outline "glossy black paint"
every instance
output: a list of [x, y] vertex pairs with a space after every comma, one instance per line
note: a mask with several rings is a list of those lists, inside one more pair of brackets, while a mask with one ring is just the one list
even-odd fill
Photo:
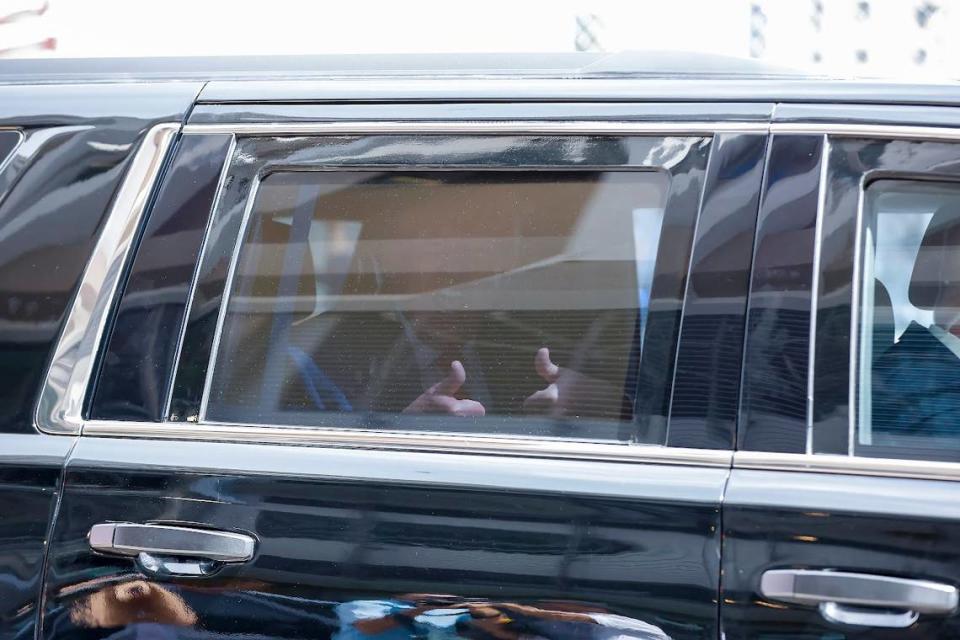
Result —
[[199, 255], [226, 155], [231, 143], [230, 135], [188, 135], [181, 139], [149, 217], [120, 302], [107, 346], [90, 416], [101, 419], [158, 421], [162, 418], [196, 263]]
[[830, 624], [824, 620], [817, 609], [767, 601], [759, 593], [760, 576], [766, 569], [823, 568], [933, 580], [954, 585], [960, 572], [960, 549], [956, 544], [960, 531], [960, 486], [956, 482], [801, 473], [733, 470], [724, 501], [723, 598], [723, 631], [727, 639], [754, 638], [845, 640], [854, 638], [935, 640], [960, 637], [960, 617], [924, 616], [908, 629], [884, 629]]
[[738, 449], [800, 453], [806, 452], [807, 382], [814, 246], [824, 136], [774, 135], [771, 142], [755, 245], [743, 370], [743, 384], [738, 435]]
[[36, 626], [46, 543], [58, 492], [62, 466], [75, 438], [20, 434], [0, 434], [0, 549], [0, 638], [5, 640], [15, 638], [32, 639]]
[[683, 318], [677, 355], [667, 445], [680, 447], [732, 449], [735, 443], [747, 299], [750, 281], [753, 242], [767, 141], [767, 135], [717, 135], [708, 169], [704, 199], [698, 221], [689, 278], [683, 304]]
[[[345, 604], [390, 601], [467, 603], [495, 607], [524, 605], [552, 611], [606, 613], [653, 625], [672, 638], [716, 638], [717, 612], [719, 497], [728, 470], [662, 466], [237, 444], [84, 438], [71, 457], [50, 559], [43, 639], [104, 638], [119, 632], [212, 638], [228, 633], [267, 638], [383, 637], [353, 629], [342, 616]], [[253, 562], [226, 568], [212, 578], [164, 581], [136, 572], [132, 560], [92, 555], [85, 537], [91, 525], [108, 520], [193, 523], [255, 533], [260, 543]], [[519, 613], [498, 626], [507, 637], [533, 633], [554, 640], [596, 636], [584, 625], [537, 626]], [[135, 610], [113, 601], [111, 584], [137, 581], [148, 585]], [[456, 629], [463, 637], [488, 638], [475, 614]], [[160, 608], [163, 592], [176, 594], [185, 606]], [[396, 630], [390, 637], [417, 637], [413, 631]], [[628, 637], [646, 638], [634, 629], [620, 632]]]
[[[43, 560], [49, 526], [59, 493], [60, 471], [74, 438], [37, 434], [33, 424], [33, 412], [49, 354], [99, 231], [100, 225], [140, 138], [147, 128], [160, 121], [181, 122], [200, 88], [199, 84], [0, 86], [0, 127], [20, 129], [24, 139], [5, 163], [0, 161], [0, 515], [0, 638], [31, 638], [36, 628]], [[2, 139], [9, 146], [10, 134], [3, 132]]]

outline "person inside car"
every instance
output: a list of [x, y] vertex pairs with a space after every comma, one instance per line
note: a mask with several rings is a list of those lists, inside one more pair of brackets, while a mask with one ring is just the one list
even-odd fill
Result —
[[898, 340], [874, 361], [873, 368], [873, 431], [894, 435], [956, 436], [960, 427], [956, 418], [960, 405], [960, 211], [944, 205], [934, 213], [927, 228], [912, 273], [909, 294], [910, 301], [915, 307], [934, 311], [934, 322], [929, 328], [912, 321]]

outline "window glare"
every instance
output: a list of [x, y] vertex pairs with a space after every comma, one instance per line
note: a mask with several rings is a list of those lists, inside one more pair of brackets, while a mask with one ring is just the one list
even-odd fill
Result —
[[[267, 424], [347, 424], [367, 427], [417, 413], [417, 429], [427, 428], [422, 414], [438, 412], [428, 401], [470, 402], [478, 411], [457, 416], [500, 418], [495, 426], [462, 421], [440, 425], [446, 429], [495, 429], [532, 436], [537, 428], [563, 437], [574, 422], [580, 439], [619, 439], [619, 423], [631, 420], [658, 253], [665, 233], [663, 219], [670, 178], [658, 171], [592, 171], [278, 172], [262, 181], [238, 259], [212, 383], [207, 417], [224, 421], [254, 420]], [[569, 408], [537, 407], [554, 392]], [[441, 395], [438, 383], [452, 388]]]
[[955, 460], [960, 445], [955, 428], [956, 410], [960, 400], [956, 391], [960, 373], [960, 344], [956, 290], [960, 250], [960, 188], [956, 184], [879, 179], [865, 191], [860, 296], [860, 326], [856, 400], [857, 452], [862, 454], [877, 446], [897, 450], [899, 455], [937, 460]]

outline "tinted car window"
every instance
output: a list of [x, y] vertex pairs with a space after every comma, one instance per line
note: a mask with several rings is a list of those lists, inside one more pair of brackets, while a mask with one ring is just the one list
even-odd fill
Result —
[[9, 155], [16, 149], [22, 139], [22, 135], [19, 131], [9, 130], [0, 130], [0, 169], [2, 169], [8, 159]]
[[621, 423], [633, 420], [638, 373], [658, 252], [662, 249], [661, 228], [670, 179], [658, 171], [326, 171], [273, 173], [261, 182], [237, 254], [206, 404], [205, 419], [214, 422], [399, 428], [616, 440]]
[[884, 180], [873, 183], [866, 192], [861, 234], [860, 331], [857, 347], [856, 450], [859, 454], [960, 461], [960, 322], [960, 184]]

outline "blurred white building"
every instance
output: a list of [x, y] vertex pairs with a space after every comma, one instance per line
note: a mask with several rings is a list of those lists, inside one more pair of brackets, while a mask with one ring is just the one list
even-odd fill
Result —
[[774, 64], [830, 75], [944, 79], [960, 79], [960, 0], [486, 0], [479, 2], [440, 0], [321, 2], [297, 0], [0, 0], [0, 15], [19, 15], [9, 23], [0, 18], [0, 55], [31, 57], [46, 55], [70, 57], [336, 53], [350, 53], [617, 50], [658, 50], [704, 52], [755, 58]]

